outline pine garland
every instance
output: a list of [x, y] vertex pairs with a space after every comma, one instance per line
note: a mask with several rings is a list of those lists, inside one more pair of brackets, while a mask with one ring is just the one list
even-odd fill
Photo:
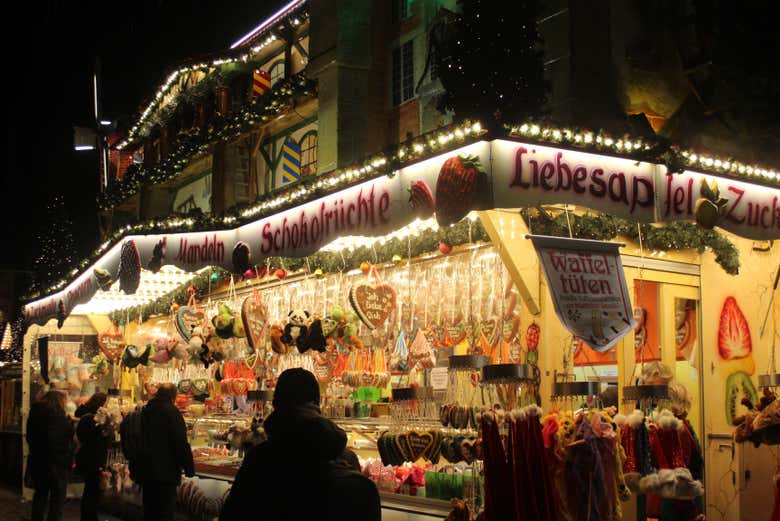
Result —
[[310, 80], [299, 74], [287, 80], [278, 82], [267, 94], [248, 101], [241, 109], [223, 116], [218, 116], [207, 126], [203, 127], [192, 133], [181, 132], [167, 158], [149, 168], [145, 168], [141, 165], [132, 165], [126, 170], [123, 180], [111, 179], [105, 191], [98, 196], [97, 205], [102, 210], [113, 208], [131, 196], [139, 192], [142, 186], [161, 183], [173, 179], [196, 157], [209, 151], [211, 146], [218, 142], [225, 142], [235, 138], [254, 127], [258, 122], [268, 120], [270, 116], [279, 112], [291, 99], [311, 94], [315, 86], [314, 80]]
[[[570, 213], [569, 218], [573, 237], [600, 240], [611, 240], [622, 236], [638, 243], [640, 228], [643, 247], [650, 249], [666, 251], [675, 250], [696, 249], [700, 254], [710, 247], [716, 257], [716, 261], [728, 274], [735, 275], [739, 273], [740, 260], [737, 248], [726, 236], [714, 230], [704, 230], [695, 223], [685, 222], [675, 222], [661, 226], [646, 224], [640, 224], [608, 215], [577, 215]], [[521, 212], [533, 234], [569, 237], [569, 230], [565, 213], [552, 217], [543, 214], [533, 215], [525, 210]]]

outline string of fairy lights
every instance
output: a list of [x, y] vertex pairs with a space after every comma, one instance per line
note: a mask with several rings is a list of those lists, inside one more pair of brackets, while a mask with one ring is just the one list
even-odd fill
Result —
[[[335, 170], [319, 176], [306, 177], [291, 187], [267, 194], [250, 207], [220, 216], [209, 215], [187, 216], [176, 216], [165, 219], [155, 219], [121, 227], [95, 250], [89, 258], [83, 260], [69, 272], [72, 277], [83, 271], [127, 235], [178, 232], [219, 230], [241, 225], [256, 219], [264, 217], [355, 184], [385, 175], [391, 176], [403, 166], [480, 140], [487, 133], [479, 122], [466, 122], [448, 127], [421, 136], [416, 139], [400, 145], [392, 152], [376, 154], [359, 166]], [[69, 279], [62, 278], [49, 286], [47, 290], [34, 293], [25, 297], [27, 302], [60, 290], [68, 284]]]
[[560, 144], [597, 151], [625, 155], [634, 158], [640, 158], [665, 164], [671, 173], [681, 172], [685, 168], [695, 169], [707, 173], [722, 175], [780, 187], [780, 173], [776, 170], [756, 165], [748, 165], [729, 158], [722, 158], [701, 154], [674, 146], [668, 146], [661, 142], [633, 138], [629, 136], [615, 137], [605, 133], [596, 133], [586, 130], [573, 129], [565, 127], [561, 128], [532, 122], [508, 127], [510, 135], [520, 136], [548, 143]]
[[[239, 51], [231, 50], [228, 54], [205, 61], [183, 65], [170, 73], [154, 95], [126, 136], [115, 148], [121, 150], [129, 145], [140, 135], [156, 110], [162, 106], [166, 97], [177, 84], [178, 80], [192, 72], [199, 71], [212, 71], [216, 68], [227, 64], [238, 63], [246, 63], [258, 58], [258, 53], [277, 40], [277, 36], [272, 32], [250, 48]], [[302, 4], [288, 11], [282, 19], [294, 28], [303, 24], [308, 18], [308, 13]], [[274, 26], [270, 25], [263, 31], [254, 37], [255, 39], [271, 31]]]

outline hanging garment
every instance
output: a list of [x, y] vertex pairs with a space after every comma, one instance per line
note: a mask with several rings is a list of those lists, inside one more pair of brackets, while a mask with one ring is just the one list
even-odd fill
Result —
[[480, 423], [483, 441], [483, 451], [485, 471], [485, 504], [484, 517], [485, 521], [502, 521], [515, 519], [515, 506], [511, 467], [506, 456], [509, 451], [505, 452], [496, 416], [491, 412], [487, 412], [482, 415]]

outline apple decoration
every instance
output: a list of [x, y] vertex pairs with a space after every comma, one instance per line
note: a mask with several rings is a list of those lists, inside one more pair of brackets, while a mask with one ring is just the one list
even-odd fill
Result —
[[246, 270], [243, 275], [245, 279], [250, 279], [255, 276], [255, 271], [251, 268], [250, 268]]
[[367, 261], [363, 261], [360, 265], [360, 270], [361, 270], [363, 274], [368, 274], [371, 268], [371, 264]]
[[400, 255], [396, 254], [392, 256], [392, 261], [394, 265], [397, 265], [401, 263], [403, 259]]
[[450, 254], [452, 250], [452, 246], [445, 241], [440, 241], [439, 244], [438, 248], [440, 252], [444, 255], [446, 255]]
[[280, 268], [275, 271], [275, 275], [279, 280], [284, 279], [287, 275], [287, 271], [282, 268]]
[[318, 268], [314, 271], [314, 276], [318, 279], [320, 279], [324, 277], [324, 273], [322, 269]]

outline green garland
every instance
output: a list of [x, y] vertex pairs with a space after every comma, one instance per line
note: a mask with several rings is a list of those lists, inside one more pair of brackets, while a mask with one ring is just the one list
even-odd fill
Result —
[[[716, 261], [728, 274], [738, 275], [740, 263], [738, 249], [727, 237], [716, 231], [703, 229], [694, 223], [684, 222], [675, 222], [661, 226], [646, 224], [637, 225], [633, 222], [608, 215], [576, 215], [570, 213], [568, 218], [571, 225], [572, 237], [600, 240], [612, 240], [620, 236], [628, 238], [635, 242], [639, 243], [639, 230], [641, 229], [642, 245], [648, 249], [668, 251], [675, 250], [695, 249], [701, 253], [709, 247], [716, 256]], [[533, 234], [568, 237], [569, 230], [565, 213], [552, 217], [541, 213], [534, 215], [524, 209], [522, 213]]]
[[315, 82], [299, 74], [287, 80], [278, 82], [270, 91], [249, 101], [239, 110], [223, 116], [218, 116], [208, 125], [192, 133], [181, 132], [167, 158], [148, 169], [138, 165], [131, 165], [127, 170], [122, 180], [112, 179], [104, 192], [99, 195], [97, 201], [98, 208], [102, 210], [113, 208], [131, 196], [139, 192], [142, 186], [161, 183], [173, 179], [187, 166], [192, 159], [207, 152], [214, 143], [229, 141], [252, 129], [259, 121], [267, 121], [271, 115], [278, 113], [291, 99], [309, 95], [314, 91]]
[[[336, 273], [359, 268], [362, 262], [366, 261], [376, 264], [392, 262], [394, 254], [412, 258], [428, 253], [437, 251], [441, 240], [452, 246], [490, 240], [479, 221], [464, 220], [454, 225], [441, 229], [435, 233], [425, 233], [405, 239], [394, 238], [381, 245], [377, 244], [374, 248], [363, 246], [340, 252], [318, 252], [308, 257], [294, 258], [283, 258], [275, 257], [270, 260], [273, 268], [283, 268], [289, 271], [296, 271], [309, 268], [313, 271], [320, 268], [324, 273]], [[111, 319], [123, 324], [127, 319], [134, 320], [147, 320], [150, 316], [169, 313], [173, 304], [186, 305], [190, 295], [188, 288], [192, 286], [198, 299], [204, 298], [210, 290], [215, 291], [223, 281], [230, 278], [230, 273], [220, 268], [215, 268], [211, 271], [206, 271], [198, 275], [188, 283], [155, 301], [145, 305], [114, 312], [110, 314]], [[221, 282], [212, 283], [211, 276], [216, 272]]]

